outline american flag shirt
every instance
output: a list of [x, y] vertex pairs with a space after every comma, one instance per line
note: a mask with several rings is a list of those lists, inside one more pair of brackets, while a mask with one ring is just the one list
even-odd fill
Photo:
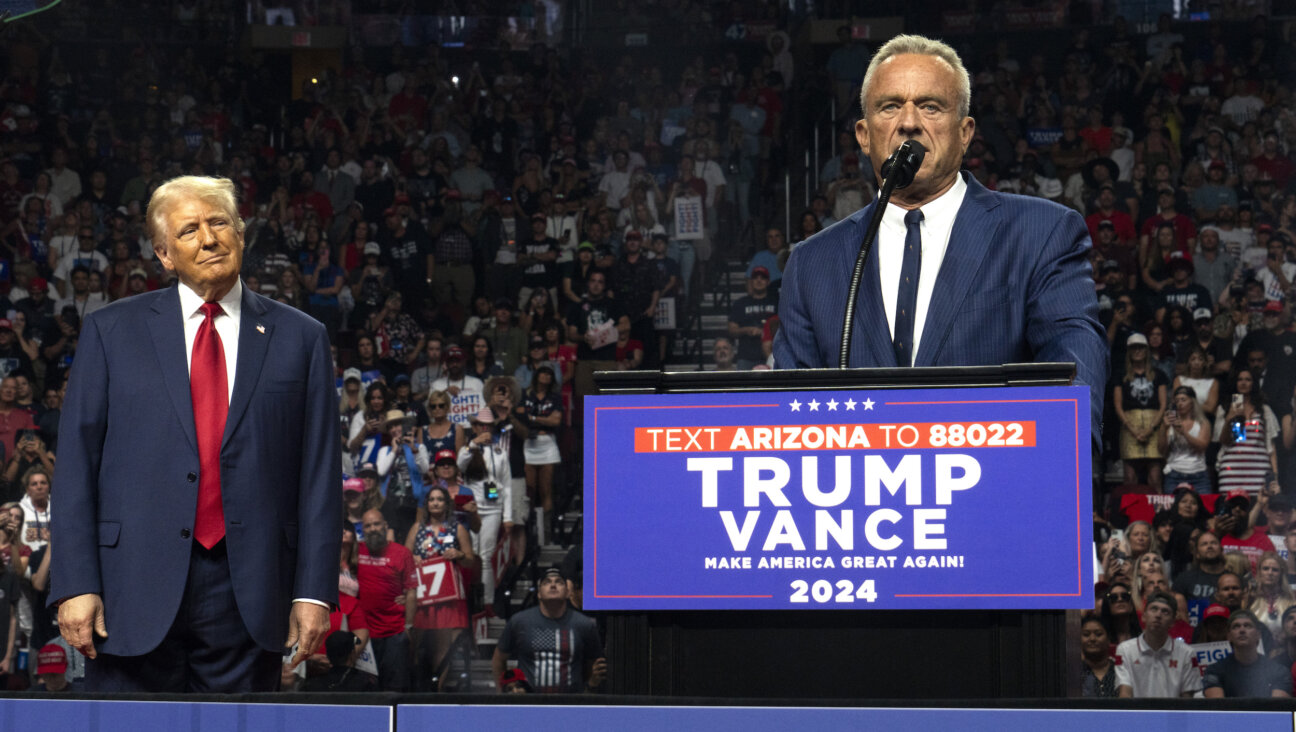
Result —
[[537, 692], [548, 693], [579, 693], [585, 691], [584, 666], [604, 656], [603, 649], [593, 620], [569, 606], [561, 618], [548, 618], [541, 613], [539, 607], [532, 607], [510, 618], [499, 642], [499, 650], [507, 656], [516, 658], [519, 666]]

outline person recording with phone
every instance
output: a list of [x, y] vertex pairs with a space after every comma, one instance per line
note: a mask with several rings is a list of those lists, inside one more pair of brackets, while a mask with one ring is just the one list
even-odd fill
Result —
[[1158, 436], [1158, 448], [1165, 457], [1163, 486], [1177, 487], [1181, 483], [1188, 483], [1200, 494], [1211, 492], [1211, 483], [1206, 461], [1206, 450], [1209, 445], [1209, 423], [1193, 389], [1187, 386], [1180, 386], [1173, 390], [1170, 408], [1166, 412]]
[[39, 436], [36, 430], [24, 429], [17, 433], [15, 451], [4, 469], [3, 478], [6, 485], [15, 486], [16, 490], [11, 489], [12, 499], [16, 500], [21, 497], [23, 486], [18, 482], [31, 468], [40, 467], [52, 474], [54, 470], [54, 455]]
[[1264, 396], [1250, 369], [1244, 368], [1236, 372], [1229, 385], [1227, 398], [1222, 400], [1216, 411], [1213, 439], [1221, 445], [1217, 460], [1219, 492], [1244, 491], [1253, 495], [1264, 488], [1266, 472], [1277, 473], [1277, 459], [1274, 441], [1278, 436], [1278, 421], [1273, 411], [1265, 402]]
[[472, 438], [459, 450], [458, 463], [468, 488], [472, 491], [481, 521], [481, 530], [473, 536], [473, 554], [481, 558], [481, 571], [486, 603], [489, 608], [493, 603], [495, 591], [494, 555], [501, 531], [510, 532], [514, 521], [510, 458], [497, 432], [500, 422], [490, 407], [484, 407], [470, 419]]
[[414, 417], [394, 408], [386, 413], [384, 423], [386, 442], [379, 450], [375, 461], [385, 499], [382, 506], [384, 518], [398, 539], [403, 539], [414, 524], [419, 507], [423, 504], [428, 488], [431, 484], [429, 455], [425, 444], [414, 440]]
[[[1097, 445], [1107, 372], [1107, 346], [1099, 320], [1088, 251], [1091, 245], [1086, 223], [1078, 213], [1050, 201], [992, 192], [959, 169], [977, 124], [970, 116], [970, 76], [953, 47], [916, 35], [899, 35], [880, 47], [866, 71], [860, 93], [862, 117], [855, 125], [856, 141], [879, 172], [901, 143], [919, 143], [926, 156], [908, 154], [911, 182], [896, 189], [883, 215], [875, 250], [867, 259], [859, 289], [858, 314], [847, 365], [851, 367], [963, 366], [1032, 361], [1075, 362], [1077, 383], [1090, 387], [1091, 427]], [[779, 314], [783, 325], [772, 346], [777, 369], [837, 367], [842, 343], [842, 314], [847, 310], [853, 270], [875, 203], [812, 236], [794, 250], [784, 271]]]

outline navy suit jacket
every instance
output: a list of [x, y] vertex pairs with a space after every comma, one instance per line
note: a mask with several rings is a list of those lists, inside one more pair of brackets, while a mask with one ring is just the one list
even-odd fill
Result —
[[[96, 592], [103, 597], [108, 640], [95, 642], [99, 651], [131, 657], [152, 651], [165, 637], [178, 611], [188, 575], [200, 471], [178, 289], [174, 287], [123, 299], [85, 317], [62, 411], [52, 536], [51, 599]], [[340, 462], [336, 397], [329, 345], [324, 326], [298, 311], [251, 292], [244, 286], [234, 386], [220, 454], [227, 551], [236, 602], [251, 637], [264, 649], [282, 652], [292, 599], [305, 598], [336, 604], [338, 588]]]
[[[1077, 382], [1091, 388], [1091, 432], [1099, 436], [1109, 357], [1104, 330], [1098, 320], [1094, 285], [1087, 257], [1091, 245], [1085, 222], [1077, 212], [1042, 199], [992, 192], [964, 173], [968, 188], [956, 218], [927, 313], [914, 366], [994, 365], [1024, 362], [1075, 362]], [[837, 368], [850, 277], [875, 202], [807, 240], [793, 250], [783, 274], [779, 313], [781, 324], [772, 347], [777, 368]], [[877, 251], [869, 255], [860, 289], [849, 358], [850, 367], [896, 367], [897, 363], [881, 295]]]

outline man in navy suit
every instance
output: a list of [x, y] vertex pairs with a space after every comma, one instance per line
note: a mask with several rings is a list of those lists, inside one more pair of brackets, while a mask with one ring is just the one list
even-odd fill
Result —
[[251, 292], [239, 280], [244, 241], [230, 180], [184, 176], [159, 187], [148, 204], [147, 221], [156, 256], [179, 277], [178, 286], [117, 301], [85, 318], [61, 418], [58, 482], [59, 515], [51, 530], [59, 549], [52, 554], [52, 604], [58, 604], [62, 637], [87, 656], [86, 687], [95, 691], [268, 691], [276, 689], [284, 647], [298, 644], [297, 661], [315, 650], [329, 627], [328, 612], [337, 599], [339, 444], [329, 345], [323, 326], [299, 312]]
[[[1091, 387], [1092, 428], [1098, 435], [1107, 367], [1107, 352], [1087, 257], [1090, 242], [1084, 220], [1074, 211], [1045, 200], [990, 192], [959, 168], [976, 126], [969, 114], [970, 79], [957, 54], [948, 45], [918, 36], [901, 35], [886, 43], [872, 59], [861, 88], [862, 119], [856, 123], [856, 138], [876, 169], [908, 138], [920, 142], [928, 152], [912, 183], [892, 195], [861, 285], [848, 365], [855, 367], [992, 365], [1028, 361], [1075, 361], [1077, 382]], [[795, 247], [784, 272], [779, 315], [782, 324], [773, 345], [777, 368], [837, 367], [850, 277], [874, 203]]]

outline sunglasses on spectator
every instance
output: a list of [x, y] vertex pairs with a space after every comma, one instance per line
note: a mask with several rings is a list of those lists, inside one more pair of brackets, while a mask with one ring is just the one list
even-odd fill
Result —
[[446, 403], [432, 403], [428, 405], [432, 409], [446, 409], [449, 405]]
[[1107, 596], [1111, 602], [1127, 602], [1131, 600], [1131, 595], [1126, 593], [1109, 593]]

